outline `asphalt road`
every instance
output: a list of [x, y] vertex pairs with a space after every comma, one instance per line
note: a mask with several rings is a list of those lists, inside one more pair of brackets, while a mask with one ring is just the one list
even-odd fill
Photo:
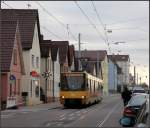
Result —
[[112, 95], [114, 96], [109, 96], [105, 97], [101, 103], [93, 105], [89, 107], [83, 108], [71, 108], [67, 109], [60, 105], [56, 107], [55, 106], [50, 108], [50, 106], [43, 107], [31, 109], [22, 109], [16, 110], [2, 111], [1, 114], [1, 126], [4, 127], [121, 127], [119, 123], [119, 119], [120, 119], [122, 114], [123, 104], [121, 99], [119, 95]]

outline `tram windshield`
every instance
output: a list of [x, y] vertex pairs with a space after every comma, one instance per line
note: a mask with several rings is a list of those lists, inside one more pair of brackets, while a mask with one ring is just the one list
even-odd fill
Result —
[[65, 76], [67, 75], [65, 75], [61, 77], [61, 90], [73, 90], [71, 91], [80, 90], [84, 90], [84, 78], [83, 74], [81, 75], [74, 75], [76, 76], [70, 75]]

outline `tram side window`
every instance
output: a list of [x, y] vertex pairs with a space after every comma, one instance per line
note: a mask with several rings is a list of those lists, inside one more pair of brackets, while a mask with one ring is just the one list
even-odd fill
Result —
[[99, 81], [98, 83], [98, 89], [100, 92], [101, 89], [101, 85]]
[[90, 94], [92, 92], [92, 88], [91, 87], [92, 81], [90, 79]]
[[88, 78], [88, 86], [87, 87], [89, 91], [90, 88], [90, 80]]
[[91, 94], [93, 91], [93, 81], [91, 79]]
[[98, 82], [96, 80], [95, 87], [96, 92], [98, 89]]
[[94, 93], [95, 91], [95, 80], [94, 82]]
[[92, 86], [91, 84], [92, 88], [92, 94], [94, 91], [94, 81], [92, 79]]

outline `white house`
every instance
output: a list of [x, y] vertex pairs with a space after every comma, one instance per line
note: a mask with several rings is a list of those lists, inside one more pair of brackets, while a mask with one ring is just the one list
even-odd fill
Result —
[[51, 94], [52, 100], [53, 101], [57, 100], [59, 96], [59, 90], [60, 76], [60, 68], [59, 57], [60, 59], [59, 54], [59, 48], [55, 45], [53, 44], [51, 51], [52, 65], [52, 80], [53, 78], [52, 82], [53, 80], [53, 85]]
[[67, 41], [52, 41], [53, 44], [52, 45], [51, 51], [52, 61], [52, 67], [53, 73], [52, 72], [53, 81], [53, 87], [54, 87], [51, 94], [52, 94], [52, 99], [54, 100], [58, 100], [59, 96], [60, 87], [59, 86], [60, 80], [60, 76], [61, 72], [66, 72], [73, 71], [74, 69], [74, 60], [75, 56], [74, 55], [75, 51], [74, 50], [74, 46], [72, 45], [69, 46], [69, 42]]
[[120, 86], [122, 92], [123, 86], [124, 85], [129, 85], [129, 66], [130, 60], [129, 55], [108, 55], [115, 60], [117, 64], [121, 69], [121, 71], [122, 73], [118, 75], [118, 86]]
[[40, 92], [41, 100], [44, 102], [51, 102], [52, 100], [52, 99], [53, 81], [52, 83], [53, 79], [52, 74], [53, 74], [52, 65], [51, 50], [52, 44], [51, 40], [43, 40], [43, 36], [41, 36], [40, 44], [41, 52], [41, 75], [42, 73], [41, 80], [41, 87]]

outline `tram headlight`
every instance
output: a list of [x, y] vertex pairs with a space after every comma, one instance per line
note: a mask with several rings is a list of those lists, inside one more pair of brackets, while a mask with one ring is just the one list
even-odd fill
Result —
[[80, 97], [83, 99], [86, 97], [84, 96]]
[[66, 97], [62, 96], [63, 99]]

